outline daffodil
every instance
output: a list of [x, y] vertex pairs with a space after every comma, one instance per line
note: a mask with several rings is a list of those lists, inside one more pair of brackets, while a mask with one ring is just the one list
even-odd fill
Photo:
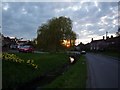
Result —
[[32, 63], [35, 61], [31, 60], [31, 64]]
[[35, 65], [36, 64], [32, 64], [33, 68]]
[[27, 64], [30, 64], [30, 60], [27, 60]]
[[30, 65], [36, 69], [38, 68], [38, 65], [34, 64], [34, 60], [27, 60], [27, 62], [24, 61], [26, 60], [21, 59], [15, 55], [14, 54], [4, 53], [2, 55], [2, 59], [7, 61], [19, 63], [28, 63], [26, 64]]
[[38, 64], [37, 66], [36, 64], [34, 68], [37, 69], [38, 68]]

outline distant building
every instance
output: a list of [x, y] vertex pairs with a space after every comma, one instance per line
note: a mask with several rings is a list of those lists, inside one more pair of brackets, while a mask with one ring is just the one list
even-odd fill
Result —
[[12, 43], [10, 38], [8, 37], [4, 37], [2, 34], [2, 47], [8, 46]]
[[113, 50], [120, 51], [120, 36], [114, 37], [111, 36], [111, 38], [107, 38], [106, 40], [107, 50]]
[[80, 51], [85, 50], [85, 46], [81, 41], [80, 44], [78, 44], [75, 48], [75, 50]]
[[97, 40], [93, 40], [93, 37], [90, 44], [90, 50], [104, 50], [106, 46], [106, 43], [103, 35], [103, 39]]
[[17, 42], [18, 46], [20, 44], [25, 44], [29, 41], [25, 40], [18, 40]]
[[108, 36], [105, 40], [103, 35], [103, 39], [95, 40], [93, 40], [93, 37], [90, 44], [90, 50], [94, 51], [98, 51], [101, 50], [99, 51], [104, 50], [114, 50], [119, 51], [120, 49], [119, 50], [120, 46], [120, 36], [116, 37], [111, 36], [110, 39]]

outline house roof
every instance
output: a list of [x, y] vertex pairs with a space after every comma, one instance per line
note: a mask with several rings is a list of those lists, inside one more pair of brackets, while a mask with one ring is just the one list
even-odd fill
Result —
[[115, 37], [104, 39], [94, 40], [90, 42], [93, 43], [94, 43], [102, 41], [109, 42], [114, 42], [112, 41], [119, 42], [120, 42], [120, 36], [116, 37]]
[[95, 42], [106, 41], [103, 39], [98, 39], [100, 40], [95, 40], [91, 41], [91, 43]]

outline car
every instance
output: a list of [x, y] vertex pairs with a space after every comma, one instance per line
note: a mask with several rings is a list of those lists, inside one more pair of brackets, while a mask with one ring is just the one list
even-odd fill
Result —
[[81, 53], [82, 54], [86, 54], [86, 51], [82, 50]]
[[19, 52], [34, 52], [34, 48], [32, 46], [28, 45], [23, 45], [25, 46], [21, 46], [18, 48]]
[[18, 44], [17, 49], [21, 48], [26, 45], [22, 44]]
[[10, 47], [10, 49], [17, 49], [17, 44], [11, 44]]

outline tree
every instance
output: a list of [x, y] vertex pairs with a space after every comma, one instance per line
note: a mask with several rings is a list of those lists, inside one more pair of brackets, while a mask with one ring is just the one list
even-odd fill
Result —
[[64, 41], [62, 40], [69, 40], [70, 42], [70, 46], [74, 46], [75, 42], [76, 36], [75, 32], [72, 31], [72, 22], [70, 18], [67, 18], [62, 16], [57, 18], [55, 17], [51, 19], [45, 24], [43, 24], [38, 28], [37, 33], [37, 37], [38, 47], [43, 49], [45, 50], [49, 50], [58, 51], [63, 48], [62, 42]]
[[120, 27], [118, 27], [118, 32], [116, 32], [116, 35], [117, 37], [120, 36]]
[[47, 35], [48, 37], [47, 33], [48, 35], [48, 25], [47, 24], [43, 24], [38, 28], [37, 33], [37, 47], [40, 48], [45, 49], [43, 48], [48, 46], [47, 39], [48, 41]]

